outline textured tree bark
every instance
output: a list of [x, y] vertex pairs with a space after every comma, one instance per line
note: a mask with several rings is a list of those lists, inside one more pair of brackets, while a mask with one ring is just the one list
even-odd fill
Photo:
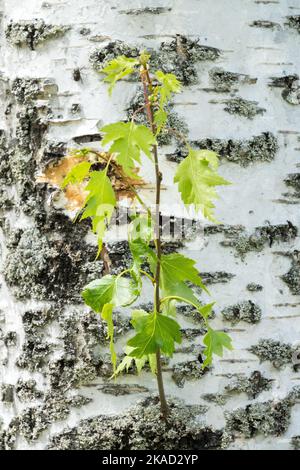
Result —
[[[88, 0], [75, 2], [59, 0], [45, 2], [0, 0], [0, 270], [0, 449], [34, 449], [115, 448], [121, 444], [127, 448], [182, 448], [189, 441], [191, 448], [289, 449], [299, 447], [300, 435], [298, 409], [300, 271], [299, 222], [300, 181], [299, 170], [300, 109], [299, 60], [300, 19], [298, 6], [287, 1], [194, 0], [163, 2], [132, 1], [128, 3]], [[87, 224], [72, 224], [79, 195], [71, 192], [67, 201], [59, 188], [66, 167], [60, 163], [70, 147], [88, 146], [101, 151], [100, 125], [130, 117], [141, 104], [142, 88], [135, 97], [130, 82], [119, 83], [111, 101], [96, 71], [115, 54], [136, 55], [144, 48], [152, 49], [152, 65], [176, 74], [184, 86], [171, 109], [170, 125], [178, 134], [164, 137], [160, 165], [166, 175], [161, 192], [161, 205], [168, 209], [177, 202], [172, 182], [177, 163], [185, 156], [178, 135], [188, 133], [195, 147], [214, 149], [220, 154], [222, 175], [233, 182], [232, 188], [222, 191], [216, 214], [222, 225], [207, 225], [192, 239], [164, 245], [163, 249], [191, 251], [216, 301], [215, 327], [228, 329], [234, 341], [235, 351], [217, 360], [211, 370], [203, 372], [200, 365], [203, 327], [193, 309], [178, 308], [185, 325], [183, 333], [185, 341], [169, 364], [163, 363], [166, 392], [178, 416], [166, 424], [159, 420], [156, 385], [150, 373], [131, 374], [114, 383], [107, 381], [111, 373], [105, 328], [100, 319], [81, 304], [80, 287], [109, 269], [116, 273], [128, 265], [128, 246], [110, 230], [104, 260], [95, 262], [96, 246]], [[130, 329], [127, 313], [120, 311], [115, 319], [119, 336]], [[142, 173], [149, 187], [143, 194], [150, 199], [155, 181], [146, 165]], [[150, 426], [158, 435], [150, 443], [145, 430]], [[145, 303], [152, 302], [150, 287], [145, 286]], [[195, 430], [193, 419], [201, 415], [201, 422]]]

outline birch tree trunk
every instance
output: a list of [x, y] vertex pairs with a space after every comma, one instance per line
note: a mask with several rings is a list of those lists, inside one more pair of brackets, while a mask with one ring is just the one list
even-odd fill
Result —
[[[71, 0], [0, 0], [0, 267], [0, 448], [7, 449], [178, 449], [287, 449], [300, 447], [299, 366], [300, 316], [300, 259], [299, 230], [300, 172], [300, 90], [299, 81], [300, 7], [295, 0], [184, 0], [164, 1]], [[87, 146], [102, 149], [98, 126], [128, 117], [136, 104], [135, 88], [129, 81], [118, 85], [111, 101], [97, 71], [105, 61], [117, 54], [132, 54], [144, 48], [149, 48], [156, 63], [183, 81], [183, 93], [177, 97], [171, 112], [173, 128], [188, 134], [196, 147], [216, 150], [222, 159], [221, 174], [234, 184], [222, 191], [216, 214], [221, 225], [207, 225], [193, 238], [168, 244], [167, 250], [191, 252], [216, 302], [214, 325], [231, 333], [235, 350], [216, 360], [212, 369], [201, 370], [203, 324], [191, 309], [178, 309], [184, 324], [184, 343], [169, 363], [164, 363], [165, 387], [176, 419], [168, 426], [160, 422], [155, 378], [145, 370], [139, 377], [134, 369], [115, 382], [107, 380], [112, 375], [104, 323], [80, 302], [81, 286], [103, 273], [103, 261], [94, 262], [96, 247], [87, 224], [72, 224], [71, 214], [78, 201], [73, 193], [67, 201], [58, 186], [65, 170], [62, 160], [68, 148]], [[162, 204], [168, 209], [175, 195], [172, 180], [178, 162], [185, 157], [179, 142], [166, 136], [160, 159], [164, 174]], [[106, 244], [114, 273], [128, 264], [128, 246], [111, 232]], [[131, 328], [126, 310], [117, 313], [118, 351], [121, 358], [124, 334]], [[144, 304], [151, 302], [150, 289], [144, 288]], [[153, 176], [145, 170], [144, 178], [151, 187]]]

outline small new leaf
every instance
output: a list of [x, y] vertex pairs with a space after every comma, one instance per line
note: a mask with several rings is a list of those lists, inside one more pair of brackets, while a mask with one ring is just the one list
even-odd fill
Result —
[[159, 108], [154, 114], [154, 121], [157, 129], [156, 132], [157, 136], [159, 134], [165, 125], [167, 121], [168, 116], [166, 111], [162, 108]]
[[149, 61], [151, 57], [151, 55], [145, 50], [141, 52], [139, 59], [140, 64], [144, 66], [145, 68], [149, 62]]
[[92, 164], [90, 162], [84, 161], [74, 166], [69, 172], [64, 179], [61, 187], [64, 188], [69, 184], [73, 184], [80, 183], [87, 177]]
[[110, 61], [100, 72], [105, 74], [106, 76], [103, 81], [109, 83], [108, 91], [110, 96], [116, 83], [118, 81], [134, 72], [136, 64], [138, 66], [139, 61], [133, 58], [129, 58], [123, 55]]
[[156, 71], [155, 75], [157, 79], [160, 83], [155, 89], [154, 95], [156, 98], [159, 94], [158, 108], [154, 114], [154, 120], [156, 127], [156, 136], [160, 133], [167, 121], [168, 115], [165, 109], [165, 106], [171, 97], [172, 93], [180, 93], [181, 89], [181, 84], [174, 74], [169, 73], [165, 74], [165, 73], [161, 71]]
[[173, 182], [178, 183], [178, 187], [184, 204], [188, 206], [193, 205], [197, 211], [201, 210], [204, 216], [213, 222], [217, 222], [213, 215], [213, 210], [215, 207], [213, 200], [218, 198], [215, 186], [231, 184], [217, 174], [218, 162], [217, 155], [213, 152], [206, 150], [195, 150], [190, 148], [188, 156], [179, 164]]
[[204, 337], [203, 342], [206, 347], [204, 351], [206, 358], [203, 364], [204, 368], [212, 363], [213, 353], [223, 358], [223, 349], [225, 348], [231, 351], [233, 348], [231, 343], [232, 341], [229, 335], [224, 332], [214, 330], [209, 327], [208, 331]]
[[148, 362], [152, 373], [155, 374], [156, 372], [156, 356], [155, 354], [151, 354], [147, 356], [144, 356], [140, 359], [129, 356], [133, 349], [129, 346], [126, 346], [125, 351], [126, 355], [122, 360], [116, 369], [113, 375], [113, 377], [115, 377], [124, 371], [128, 372], [130, 367], [135, 363], [138, 374], [140, 374], [141, 371], [145, 364]]
[[170, 98], [171, 94], [174, 93], [180, 93], [181, 91], [181, 84], [180, 82], [174, 74], [169, 73], [165, 74], [165, 73], [161, 71], [157, 71], [155, 74], [156, 77], [161, 84], [159, 88], [160, 100], [160, 104], [162, 108]]
[[135, 166], [135, 162], [141, 163], [141, 151], [151, 159], [151, 154], [152, 146], [156, 144], [156, 139], [150, 130], [145, 125], [138, 125], [131, 121], [126, 123], [120, 122], [104, 126], [101, 130], [104, 134], [102, 142], [104, 146], [112, 141], [112, 144], [109, 150], [110, 153], [116, 153], [116, 159], [118, 164], [122, 165], [124, 172], [129, 176], [137, 178], [137, 174], [133, 172]]
[[114, 373], [111, 378], [114, 377], [115, 377], [125, 370], [128, 373], [130, 366], [131, 366], [134, 359], [134, 358], [127, 355], [122, 359], [122, 360], [114, 372]]
[[133, 348], [129, 355], [136, 358], [141, 358], [146, 355], [155, 354], [159, 347], [160, 351], [168, 356], [173, 356], [175, 348], [175, 342], [181, 343], [181, 338], [180, 327], [176, 321], [162, 314], [152, 313], [153, 314], [142, 315], [134, 325], [137, 332], [135, 336], [128, 341], [127, 345]]

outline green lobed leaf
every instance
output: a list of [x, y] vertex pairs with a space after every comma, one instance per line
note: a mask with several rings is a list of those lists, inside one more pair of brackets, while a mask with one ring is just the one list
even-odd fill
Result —
[[92, 163], [85, 161], [82, 162], [74, 166], [68, 173], [64, 179], [62, 184], [61, 187], [64, 188], [69, 184], [73, 184], [80, 183], [88, 176]]
[[[193, 291], [193, 289], [188, 286], [183, 282], [166, 282], [165, 277], [162, 281], [162, 291], [164, 296], [177, 296], [183, 298], [182, 302], [185, 301], [186, 303], [190, 303], [194, 305], [198, 310], [201, 306], [201, 304], [199, 300], [195, 295]], [[181, 301], [180, 299], [179, 302]]]
[[149, 315], [145, 310], [141, 309], [135, 309], [131, 311], [131, 323], [134, 328], [136, 331], [140, 331], [142, 329], [143, 325], [143, 319]]
[[[163, 297], [175, 296], [183, 298], [188, 303], [194, 304], [198, 309], [201, 308], [201, 304], [199, 300], [195, 295], [192, 288], [191, 288], [185, 283], [188, 281], [200, 287], [204, 290], [209, 293], [207, 289], [202, 282], [201, 278], [198, 271], [194, 266], [195, 262], [181, 254], [175, 253], [168, 255], [162, 255], [161, 259], [160, 286]], [[164, 312], [173, 315], [175, 314], [174, 306], [174, 302], [169, 300], [164, 307]], [[156, 265], [156, 260], [150, 260], [150, 267], [153, 274], [155, 273]]]
[[156, 71], [155, 75], [160, 84], [155, 88], [154, 93], [155, 99], [159, 94], [159, 102], [158, 100], [159, 107], [154, 113], [154, 120], [156, 127], [156, 136], [160, 133], [167, 121], [168, 115], [165, 109], [165, 106], [170, 99], [172, 93], [179, 93], [181, 90], [181, 84], [174, 74], [169, 73], [165, 74], [165, 73], [161, 71]]
[[85, 189], [88, 193], [84, 203], [84, 209], [81, 220], [91, 217], [92, 219], [92, 226], [93, 232], [97, 234], [98, 240], [98, 247], [99, 245], [98, 254], [101, 250], [102, 246], [102, 241], [106, 227], [112, 217], [116, 201], [114, 190], [105, 170], [101, 171], [95, 171], [90, 174], [90, 179]]
[[108, 89], [110, 96], [113, 89], [117, 81], [118, 81], [134, 72], [135, 68], [139, 63], [138, 59], [131, 58], [121, 55], [110, 61], [100, 72], [106, 75], [103, 81], [109, 83], [109, 87]]
[[84, 287], [82, 294], [82, 296], [86, 304], [92, 308], [96, 312], [102, 312], [103, 307], [107, 304], [113, 304], [114, 307], [131, 305], [139, 294], [136, 283], [130, 278], [108, 274], [100, 279], [94, 280]]
[[203, 342], [206, 347], [204, 351], [206, 358], [203, 364], [204, 368], [212, 363], [213, 353], [223, 358], [223, 349], [225, 348], [231, 351], [233, 348], [231, 343], [232, 341], [229, 335], [228, 336], [225, 332], [213, 330], [210, 326], [208, 330], [204, 337]]
[[181, 84], [180, 82], [174, 74], [170, 73], [165, 73], [161, 71], [156, 71], [155, 75], [157, 79], [161, 84], [159, 88], [160, 99], [160, 103], [161, 107], [167, 102], [170, 97], [172, 93], [180, 93], [181, 89]]
[[142, 358], [144, 355], [155, 354], [158, 349], [168, 356], [172, 356], [175, 349], [175, 342], [181, 343], [181, 338], [180, 327], [176, 321], [162, 314], [153, 313], [145, 315], [142, 315], [134, 325], [136, 329], [137, 333], [134, 337], [129, 340], [127, 344], [134, 349], [129, 355], [136, 358]]
[[154, 112], [154, 122], [156, 126], [157, 130], [156, 131], [156, 135], [158, 135], [161, 131], [165, 125], [167, 121], [168, 115], [166, 111], [164, 109], [160, 108], [158, 110]]
[[181, 254], [177, 253], [170, 254], [161, 256], [161, 268], [163, 272], [164, 281], [170, 283], [170, 282], [185, 281], [189, 281], [207, 291], [207, 290], [202, 281], [200, 275], [198, 271], [195, 267], [195, 261]]
[[176, 317], [177, 313], [176, 304], [177, 304], [177, 300], [175, 299], [168, 299], [168, 300], [162, 303], [160, 307], [162, 313], [169, 316]]
[[148, 356], [148, 360], [151, 372], [155, 375], [157, 371], [157, 363], [156, 354], [149, 354]]
[[182, 199], [185, 205], [193, 205], [197, 211], [201, 210], [204, 216], [213, 222], [217, 222], [213, 215], [213, 210], [215, 207], [213, 200], [218, 198], [215, 186], [231, 184], [217, 174], [218, 162], [217, 155], [213, 152], [206, 150], [195, 150], [190, 148], [188, 156], [179, 164], [173, 181], [178, 184], [178, 188]]
[[112, 142], [109, 152], [117, 154], [117, 162], [122, 166], [125, 173], [130, 176], [137, 178], [137, 174], [133, 172], [135, 166], [135, 162], [141, 163], [141, 151], [151, 159], [152, 146], [156, 144], [156, 140], [150, 129], [143, 125], [138, 125], [131, 121], [126, 123], [120, 122], [104, 126], [101, 130], [104, 134], [102, 142], [105, 145]]
[[208, 319], [212, 312], [212, 309], [215, 304], [215, 302], [211, 302], [213, 303], [207, 304], [198, 308], [199, 312], [202, 316], [204, 319]]
[[114, 373], [113, 377], [115, 377], [124, 371], [128, 372], [130, 367], [135, 363], [137, 370], [137, 371], [139, 375], [142, 369], [148, 361], [150, 368], [151, 371], [154, 375], [156, 372], [156, 355], [154, 354], [146, 355], [139, 359], [140, 358], [135, 358], [131, 356], [129, 356], [129, 353], [133, 351], [133, 348], [126, 346], [125, 351], [126, 355], [122, 360], [116, 369]]
[[127, 355], [122, 359], [122, 360], [114, 372], [113, 376], [111, 377], [115, 377], [125, 370], [126, 370], [127, 374], [131, 366], [134, 360], [134, 358]]
[[114, 372], [116, 369], [117, 358], [114, 346], [114, 329], [113, 318], [112, 316], [114, 307], [125, 306], [129, 305], [134, 302], [139, 294], [139, 285], [133, 281], [133, 279], [120, 276], [110, 275], [106, 275], [100, 279], [94, 280], [83, 288], [82, 296], [86, 304], [96, 312], [100, 313], [103, 319], [107, 322], [108, 328], [108, 337], [110, 340], [110, 348]]

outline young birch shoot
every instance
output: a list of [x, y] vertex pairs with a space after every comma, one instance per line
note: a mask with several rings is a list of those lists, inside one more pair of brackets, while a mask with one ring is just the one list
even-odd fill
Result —
[[[214, 354], [222, 357], [224, 348], [232, 350], [231, 339], [225, 332], [214, 330], [208, 322], [214, 303], [203, 305], [190, 285], [197, 286], [208, 293], [193, 260], [179, 253], [162, 254], [161, 233], [159, 223], [162, 174], [160, 167], [157, 138], [167, 125], [168, 113], [167, 106], [173, 95], [181, 92], [181, 84], [174, 75], [157, 70], [152, 73], [149, 64], [150, 56], [144, 52], [136, 59], [120, 56], [110, 61], [102, 71], [111, 94], [117, 81], [132, 75], [141, 82], [145, 104], [138, 112], [146, 112], [148, 126], [135, 123], [135, 114], [130, 122], [118, 122], [106, 125], [100, 131], [103, 137], [102, 144], [108, 148], [105, 160], [100, 162], [102, 153], [97, 153], [100, 163], [104, 164], [104, 170], [95, 170], [88, 159], [89, 149], [83, 149], [76, 154], [86, 158], [73, 168], [64, 180], [63, 188], [70, 184], [85, 184], [86, 197], [80, 214], [81, 220], [90, 218], [92, 229], [98, 240], [98, 257], [103, 247], [102, 240], [117, 203], [115, 191], [108, 175], [109, 166], [116, 164], [122, 168], [123, 178], [139, 179], [138, 172], [144, 154], [153, 164], [155, 175], [155, 211], [154, 215], [135, 191], [136, 196], [142, 208], [141, 213], [133, 218], [128, 231], [128, 241], [133, 260], [130, 267], [117, 275], [108, 274], [91, 282], [83, 288], [82, 295], [84, 302], [102, 317], [107, 323], [112, 362], [115, 376], [135, 365], [139, 373], [147, 362], [152, 372], [156, 375], [161, 406], [162, 418], [167, 419], [169, 411], [164, 389], [161, 356], [173, 356], [176, 345], [181, 343], [180, 326], [176, 320], [175, 302], [191, 304], [203, 318], [207, 331], [203, 339], [205, 360], [202, 367], [208, 367], [212, 362]], [[216, 153], [206, 150], [195, 150], [187, 143], [188, 156], [178, 165], [174, 180], [184, 204], [203, 214], [210, 221], [216, 222], [214, 215], [214, 200], [218, 198], [217, 186], [230, 184], [218, 174], [218, 157]], [[141, 294], [142, 282], [146, 275], [153, 285], [154, 310], [149, 313], [143, 310], [131, 310], [131, 323], [135, 331], [134, 335], [128, 340], [123, 360], [118, 364], [114, 344], [114, 332], [113, 313], [115, 308], [133, 304]], [[145, 272], [142, 267], [146, 262], [151, 270]]]

